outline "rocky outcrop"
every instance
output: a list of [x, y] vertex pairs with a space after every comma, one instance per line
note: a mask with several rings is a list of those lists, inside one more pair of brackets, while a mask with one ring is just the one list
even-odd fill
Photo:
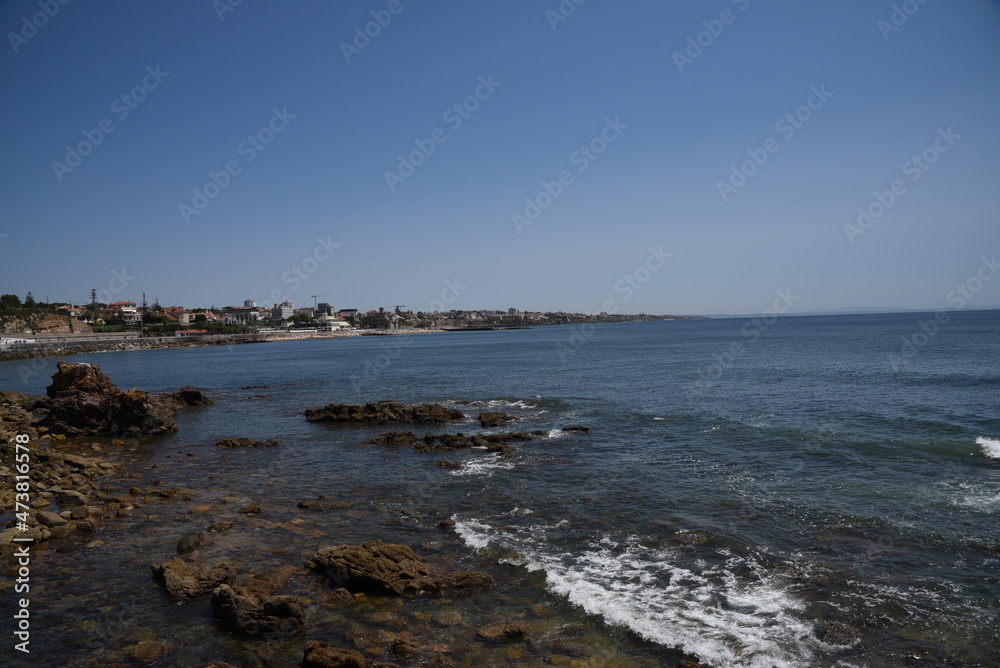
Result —
[[298, 508], [313, 510], [339, 510], [349, 508], [353, 505], [351, 501], [343, 500], [329, 500], [325, 495], [321, 495], [315, 500], [302, 500], [297, 503]]
[[166, 562], [151, 565], [152, 574], [164, 584], [169, 594], [174, 598], [185, 601], [189, 601], [208, 596], [217, 587], [224, 584], [233, 584], [236, 580], [236, 575], [234, 567], [226, 562], [222, 562], [211, 568], [204, 568], [176, 557]]
[[244, 437], [228, 437], [215, 442], [215, 446], [228, 448], [239, 447], [268, 447], [282, 445], [278, 440], [268, 438], [264, 441], [260, 441]]
[[244, 580], [241, 586], [258, 593], [270, 595], [273, 594], [287, 584], [291, 577], [298, 569], [294, 566], [286, 565], [274, 570], [255, 574], [250, 576]]
[[305, 614], [303, 600], [290, 596], [276, 596], [261, 594], [249, 588], [223, 584], [213, 591], [211, 600], [213, 613], [223, 627], [248, 636], [257, 636], [277, 634], [289, 635], [302, 632]]
[[578, 426], [570, 426], [562, 427], [562, 431], [566, 432], [570, 432], [589, 433], [590, 429], [589, 427], [576, 425]]
[[178, 542], [177, 551], [183, 554], [192, 552], [202, 548], [210, 546], [214, 543], [214, 535], [209, 532], [197, 532], [182, 537]]
[[213, 401], [204, 395], [202, 391], [192, 386], [188, 385], [183, 387], [179, 390], [172, 392], [159, 394], [157, 397], [165, 402], [173, 403], [177, 408], [196, 407], [214, 405]]
[[414, 595], [444, 591], [464, 590], [489, 586], [493, 581], [487, 574], [474, 571], [465, 571], [437, 576], [429, 563], [406, 546], [374, 540], [358, 545], [345, 545], [321, 549], [306, 563], [307, 567], [323, 571], [328, 577], [352, 593], [361, 593], [373, 591], [409, 595]]
[[97, 365], [82, 363], [71, 364], [57, 362], [58, 369], [46, 391], [49, 398], [47, 416], [38, 423], [54, 433], [74, 436], [95, 435], [138, 437], [170, 433], [178, 429], [172, 418], [174, 409], [139, 389], [120, 391], [109, 378], [102, 373]]
[[362, 405], [332, 404], [319, 408], [309, 408], [304, 413], [307, 419], [311, 421], [380, 424], [397, 423], [442, 423], [463, 419], [465, 415], [456, 409], [449, 409], [439, 404], [422, 404], [413, 406], [391, 401], [382, 401], [375, 403], [369, 403]]
[[320, 641], [311, 641], [306, 644], [302, 664], [302, 668], [370, 668], [371, 662], [358, 651], [336, 647]]
[[376, 436], [364, 443], [399, 446], [409, 446], [420, 452], [444, 452], [478, 447], [491, 452], [498, 452], [502, 454], [510, 454], [509, 444], [513, 442], [529, 441], [536, 437], [531, 434], [520, 432], [510, 432], [494, 434], [479, 434], [468, 436], [461, 434], [442, 434], [438, 435], [430, 433], [419, 439], [412, 432], [389, 431]]
[[518, 419], [517, 417], [509, 415], [503, 412], [495, 411], [481, 412], [478, 417], [480, 423], [483, 428], [502, 427], [506, 422]]

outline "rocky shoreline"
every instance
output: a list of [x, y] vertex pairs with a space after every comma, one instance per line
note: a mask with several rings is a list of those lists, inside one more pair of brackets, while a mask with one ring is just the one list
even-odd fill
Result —
[[[0, 534], [3, 570], [9, 577], [15, 570], [11, 538], [32, 536], [35, 550], [69, 552], [98, 546], [105, 540], [100, 531], [118, 532], [114, 520], [128, 523], [178, 512], [176, 520], [195, 529], [179, 537], [175, 552], [147, 564], [147, 573], [168, 597], [188, 606], [196, 618], [206, 618], [257, 657], [248, 665], [245, 652], [220, 649], [216, 660], [201, 665], [225, 668], [240, 665], [387, 668], [415, 665], [474, 665], [482, 655], [512, 666], [533, 657], [532, 664], [578, 666], [615, 665], [616, 656], [605, 647], [591, 646], [564, 635], [547, 606], [534, 605], [514, 615], [488, 612], [505, 595], [497, 590], [495, 565], [445, 556], [434, 541], [408, 545], [412, 532], [384, 532], [378, 539], [346, 543], [324, 533], [303, 531], [310, 523], [297, 513], [336, 513], [357, 518], [378, 510], [374, 500], [355, 494], [343, 499], [307, 498], [285, 512], [257, 502], [242, 504], [225, 495], [208, 504], [205, 491], [150, 484], [129, 486], [128, 480], [144, 479], [143, 471], [134, 470], [143, 442], [178, 429], [172, 418], [178, 410], [211, 410], [212, 402], [193, 386], [160, 395], [117, 388], [95, 365], [59, 363], [46, 397], [0, 392], [0, 436], [11, 442], [15, 434], [28, 434], [32, 444], [32, 490], [27, 533], [12, 525]], [[545, 432], [462, 435], [388, 431], [369, 440], [370, 445], [434, 452], [471, 448], [506, 456], [512, 445], [537, 438]], [[356, 406], [334, 404], [302, 414], [374, 424], [404, 423], [441, 426], [463, 414], [436, 404], [409, 406], [390, 401]], [[154, 634], [113, 639], [81, 665], [137, 665], [171, 660], [181, 649], [172, 640]], [[309, 536], [317, 547], [305, 560], [262, 559], [269, 546], [259, 545], [260, 554], [234, 553], [224, 545], [245, 531], [252, 535], [266, 527]], [[213, 443], [221, 458], [256, 451], [279, 452], [287, 445], [237, 436]], [[453, 541], [454, 520], [442, 516], [433, 520], [443, 542]], [[483, 427], [509, 423], [511, 416], [490, 410], [477, 416]], [[693, 658], [665, 649], [675, 666], [699, 666]], [[4, 475], [13, 473], [12, 449], [6, 448], [0, 457]], [[215, 521], [198, 522], [210, 513]], [[397, 509], [405, 517], [416, 511]], [[566, 427], [583, 433], [586, 427]]]
[[121, 340], [74, 342], [67, 342], [56, 345], [35, 346], [31, 345], [14, 347], [6, 350], [0, 350], [0, 361], [11, 361], [49, 357], [56, 357], [99, 352], [124, 351], [220, 345], [236, 345], [267, 342], [269, 339], [255, 335], [229, 335], [217, 337], [193, 337], [169, 339], [157, 338], [144, 339], [140, 338]]

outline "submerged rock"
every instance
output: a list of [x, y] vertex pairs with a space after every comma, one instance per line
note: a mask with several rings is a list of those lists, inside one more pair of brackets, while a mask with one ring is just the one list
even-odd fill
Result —
[[465, 415], [456, 409], [449, 409], [439, 404], [422, 404], [413, 406], [391, 401], [382, 401], [362, 405], [332, 404], [319, 408], [308, 408], [304, 413], [308, 421], [346, 422], [378, 424], [395, 423], [440, 423], [463, 419]]
[[260, 441], [244, 437], [227, 437], [216, 442], [215, 445], [219, 447], [231, 448], [236, 447], [263, 447], [278, 446], [282, 444], [279, 441], [269, 438], [264, 441]]
[[180, 539], [177, 546], [177, 551], [183, 554], [191, 552], [214, 544], [214, 534], [206, 532], [197, 532], [185, 536]]
[[164, 584], [169, 594], [176, 599], [187, 601], [193, 600], [209, 595], [217, 587], [223, 584], [233, 584], [236, 580], [236, 575], [234, 567], [226, 562], [222, 562], [211, 568], [203, 568], [193, 563], [187, 562], [180, 558], [176, 557], [164, 563], [151, 565], [152, 574]]
[[344, 500], [332, 501], [320, 498], [316, 500], [302, 500], [297, 503], [298, 508], [313, 510], [336, 510], [349, 508], [353, 505], [352, 502]]
[[241, 586], [259, 593], [268, 594], [272, 594], [287, 584], [291, 577], [298, 569], [295, 566], [287, 565], [274, 570], [252, 575], [245, 579]]
[[572, 432], [589, 433], [591, 428], [585, 426], [581, 426], [577, 425], [578, 426], [570, 426], [562, 427], [562, 431], [567, 432]]
[[418, 437], [410, 431], [386, 431], [365, 442], [365, 444], [387, 445], [398, 446], [410, 446], [417, 442]]
[[153, 640], [144, 640], [126, 649], [126, 654], [132, 659], [144, 664], [151, 663], [159, 658], [169, 650], [169, 646], [165, 643]]
[[519, 641], [524, 639], [527, 634], [528, 626], [523, 620], [515, 620], [491, 625], [477, 629], [478, 636], [490, 641]]
[[[536, 436], [522, 432], [509, 432], [494, 434], [476, 434], [469, 436], [462, 434], [437, 434], [429, 433], [419, 439], [411, 432], [390, 431], [384, 432], [365, 442], [366, 444], [399, 445], [412, 447], [419, 452], [444, 452], [462, 449], [479, 448], [503, 454], [510, 454], [509, 443], [533, 440]], [[459, 468], [458, 464], [451, 467], [451, 463], [443, 462], [439, 464], [444, 467]]]
[[212, 603], [213, 613], [222, 625], [231, 630], [250, 636], [299, 633], [303, 630], [304, 618], [303, 600], [290, 596], [273, 596], [260, 594], [249, 588], [223, 584], [215, 589], [212, 594]]
[[316, 641], [310, 641], [306, 644], [302, 664], [302, 668], [370, 668], [371, 664], [369, 660], [360, 653], [354, 650], [332, 646], [324, 642]]

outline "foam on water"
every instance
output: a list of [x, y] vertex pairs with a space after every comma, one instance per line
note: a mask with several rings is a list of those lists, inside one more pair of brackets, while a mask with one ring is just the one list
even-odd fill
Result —
[[460, 469], [452, 471], [451, 475], [458, 476], [476, 476], [483, 475], [488, 477], [492, 476], [494, 470], [501, 469], [508, 470], [514, 468], [514, 463], [505, 460], [499, 454], [489, 454], [489, 455], [468, 460], [464, 463]]
[[[519, 552], [527, 569], [545, 571], [548, 590], [561, 595], [590, 614], [599, 615], [609, 624], [627, 627], [645, 639], [694, 654], [706, 665], [753, 668], [791, 668], [808, 664], [815, 650], [828, 647], [815, 638], [812, 626], [794, 615], [805, 607], [757, 564], [748, 563], [744, 557], [731, 556], [724, 565], [709, 566], [702, 561], [683, 568], [676, 555], [630, 542], [621, 546], [606, 535], [578, 553], [546, 553], [543, 533], [532, 529], [525, 537], [497, 530], [482, 521], [463, 519], [456, 522], [455, 530], [471, 548], [482, 549], [493, 544]], [[752, 577], [738, 576], [737, 571], [745, 572], [749, 566]]]
[[996, 459], [1000, 459], [1000, 440], [983, 437], [980, 437], [975, 440], [977, 445], [981, 446], [984, 454], [988, 457]]

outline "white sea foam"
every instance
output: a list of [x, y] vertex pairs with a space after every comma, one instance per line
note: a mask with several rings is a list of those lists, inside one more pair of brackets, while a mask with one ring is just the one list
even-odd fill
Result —
[[981, 446], [984, 454], [988, 457], [996, 459], [1000, 459], [1000, 440], [983, 437], [980, 437], [975, 440], [977, 445]]
[[483, 475], [488, 477], [492, 476], [494, 470], [502, 469], [507, 470], [514, 468], [514, 464], [508, 461], [496, 454], [489, 455], [468, 460], [463, 464], [461, 468], [450, 473], [455, 476], [474, 476]]
[[498, 400], [490, 400], [486, 402], [487, 406], [492, 408], [499, 407], [535, 408], [537, 404], [532, 404], [524, 400], [519, 399], [514, 401], [497, 399]]
[[559, 438], [564, 436], [568, 433], [559, 428], [555, 428], [548, 431], [547, 438], [554, 439]]
[[602, 616], [608, 624], [626, 626], [644, 638], [697, 655], [706, 665], [754, 668], [792, 668], [810, 663], [814, 651], [825, 646], [814, 637], [812, 626], [794, 615], [805, 607], [760, 567], [752, 568], [756, 575], [749, 578], [737, 576], [736, 571], [756, 566], [735, 555], [723, 566], [692, 565], [688, 569], [677, 564], [678, 558], [667, 551], [648, 549], [633, 542], [621, 548], [607, 537], [591, 543], [591, 549], [575, 554], [546, 554], [544, 536], [534, 529], [517, 536], [474, 520], [458, 520], [455, 531], [470, 546], [479, 550], [493, 543], [519, 553], [528, 569], [545, 571], [548, 590], [563, 596], [589, 613]]

